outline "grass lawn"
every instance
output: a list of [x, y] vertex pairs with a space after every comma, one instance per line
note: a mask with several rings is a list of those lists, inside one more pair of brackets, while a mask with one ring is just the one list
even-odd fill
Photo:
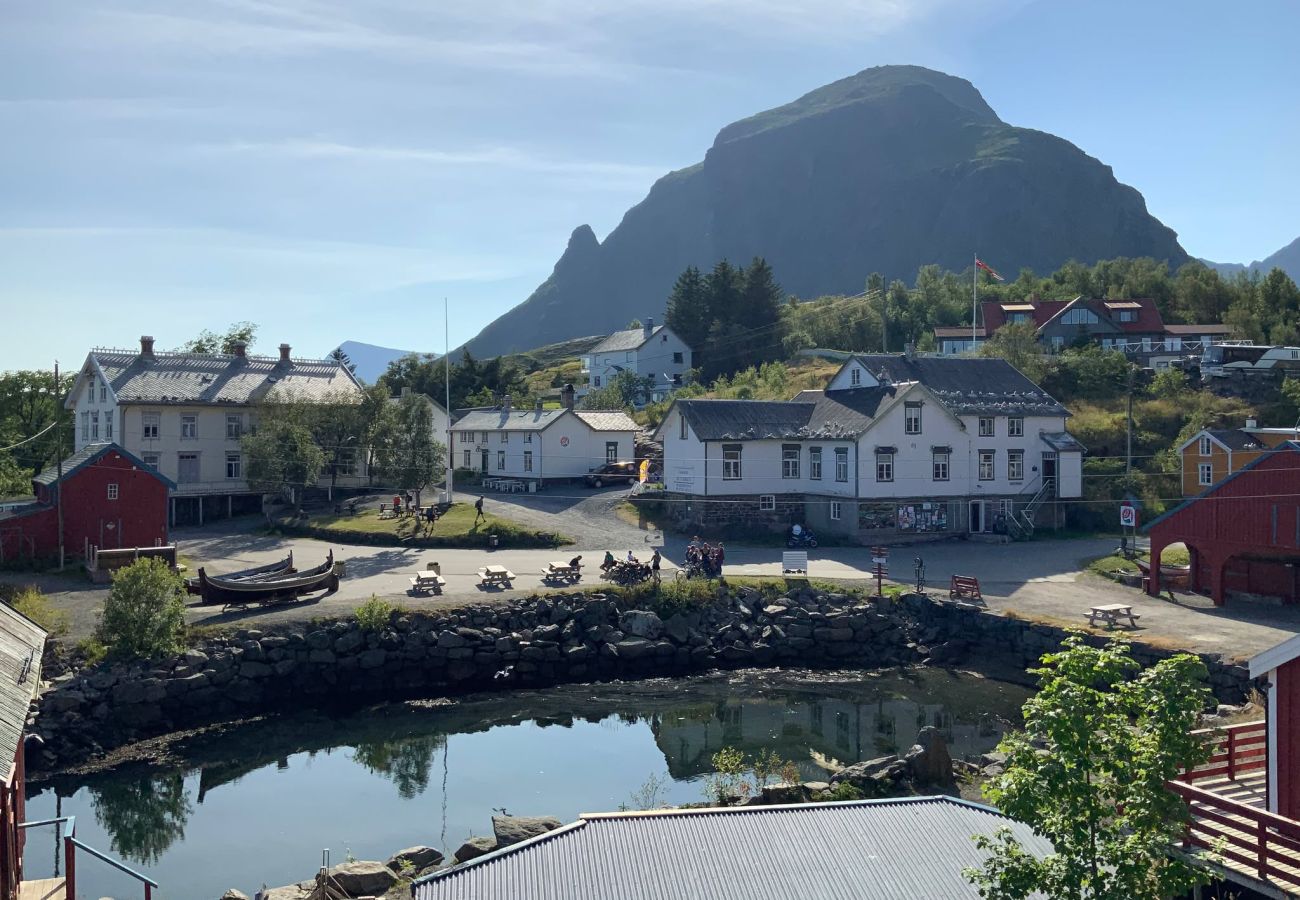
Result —
[[[1135, 574], [1139, 572], [1137, 564], [1133, 561], [1118, 555], [1109, 555], [1091, 561], [1086, 568], [1093, 573], [1109, 577], [1117, 571]], [[1190, 555], [1185, 545], [1175, 544], [1165, 549], [1162, 554], [1161, 564], [1178, 566], [1189, 565]], [[1149, 560], [1149, 554], [1142, 553], [1138, 556], [1144, 560]]]
[[[472, 544], [479, 540], [486, 541], [487, 535], [496, 534], [504, 546], [519, 545], [536, 545], [537, 532], [512, 520], [487, 513], [475, 524], [476, 512], [472, 504], [454, 503], [430, 528], [424, 520], [409, 516], [380, 520], [377, 510], [368, 509], [355, 514], [330, 514], [313, 517], [308, 523], [312, 527], [345, 535], [349, 533], [392, 537], [395, 542], [422, 539], [457, 541], [463, 540]], [[573, 543], [565, 535], [558, 535], [558, 544]]]

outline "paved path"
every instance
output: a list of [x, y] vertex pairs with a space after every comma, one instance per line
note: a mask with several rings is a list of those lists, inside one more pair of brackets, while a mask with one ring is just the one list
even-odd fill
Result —
[[[991, 609], [1058, 624], [1084, 625], [1090, 605], [1129, 601], [1141, 617], [1141, 627], [1131, 632], [1138, 640], [1245, 658], [1300, 631], [1300, 608], [1236, 603], [1217, 610], [1203, 597], [1181, 594], [1175, 604], [1082, 572], [1084, 562], [1114, 549], [1113, 538], [988, 544], [957, 540], [892, 548], [891, 573], [899, 583], [912, 583], [914, 556], [925, 558], [930, 590], [943, 594], [952, 573], [978, 577]], [[291, 548], [300, 567], [314, 566], [331, 546], [348, 569], [339, 591], [295, 604], [222, 613], [218, 607], [188, 606], [186, 619], [197, 624], [269, 624], [323, 616], [342, 616], [374, 593], [413, 608], [437, 608], [498, 600], [542, 589], [539, 573], [547, 562], [582, 554], [594, 573], [606, 547], [550, 550], [439, 550], [346, 546], [303, 538], [278, 538], [257, 533], [258, 519], [248, 518], [214, 529], [178, 529], [175, 535], [183, 552], [196, 566], [207, 565], [217, 573], [272, 562]], [[72, 615], [72, 637], [91, 633], [107, 590], [64, 577], [26, 577], [3, 575], [6, 581], [34, 581]], [[812, 577], [866, 583], [872, 563], [867, 548], [821, 548], [811, 552]], [[781, 547], [729, 547], [727, 573], [743, 575], [780, 576]], [[594, 526], [623, 543], [609, 547], [621, 556], [631, 547], [643, 558], [649, 554], [644, 532], [625, 524], [610, 526], [613, 516], [592, 517]], [[439, 562], [448, 584], [442, 597], [410, 597], [407, 578], [433, 560]], [[504, 565], [519, 576], [512, 591], [478, 588], [476, 570], [486, 564]], [[670, 535], [664, 551], [666, 574], [683, 558], [684, 538]], [[584, 498], [573, 515], [590, 515], [591, 498]], [[583, 584], [605, 584], [589, 574]], [[594, 544], [594, 531], [583, 544]], [[611, 496], [596, 503], [614, 502]]]

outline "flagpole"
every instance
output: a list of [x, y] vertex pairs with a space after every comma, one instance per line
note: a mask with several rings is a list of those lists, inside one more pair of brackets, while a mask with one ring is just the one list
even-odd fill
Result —
[[449, 504], [453, 502], [454, 490], [454, 464], [451, 428], [450, 383], [449, 336], [449, 311], [448, 298], [444, 296], [444, 358], [446, 414], [448, 419], [448, 429], [446, 437], [446, 472], [445, 476], [446, 490], [445, 502]]
[[972, 352], [976, 351], [977, 341], [977, 329], [976, 325], [977, 315], [977, 294], [978, 268], [978, 255], [976, 252], [974, 259], [972, 286]]

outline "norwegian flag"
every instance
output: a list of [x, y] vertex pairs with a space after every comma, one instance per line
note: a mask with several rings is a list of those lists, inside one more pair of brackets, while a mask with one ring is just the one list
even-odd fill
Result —
[[990, 266], [977, 258], [976, 257], [975, 263], [977, 268], [986, 271], [994, 280], [1001, 282], [1006, 280], [1001, 275]]

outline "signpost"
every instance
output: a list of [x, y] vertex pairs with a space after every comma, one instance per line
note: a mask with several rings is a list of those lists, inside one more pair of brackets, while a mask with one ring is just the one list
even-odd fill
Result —
[[1130, 504], [1126, 503], [1120, 506], [1120, 521], [1121, 527], [1128, 528], [1137, 528], [1137, 511], [1135, 507]]
[[876, 596], [883, 597], [883, 580], [887, 573], [888, 548], [883, 546], [876, 546], [871, 548], [873, 568], [873, 573], [877, 583], [877, 589]]

